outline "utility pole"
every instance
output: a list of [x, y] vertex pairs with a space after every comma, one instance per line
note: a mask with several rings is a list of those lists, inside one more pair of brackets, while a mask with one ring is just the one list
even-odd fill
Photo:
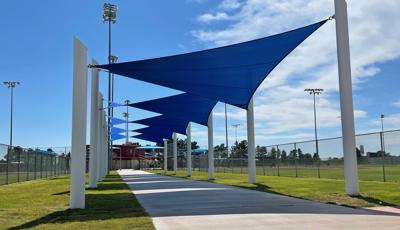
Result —
[[[7, 172], [6, 179], [6, 184], [8, 184], [9, 176], [8, 176], [10, 160], [10, 155], [12, 150], [13, 140], [13, 91], [16, 86], [20, 84], [20, 82], [8, 81], [4, 82], [3, 82], [6, 87], [10, 89], [11, 94], [10, 101], [10, 133], [9, 146], [7, 156], [7, 164], [6, 168]], [[18, 164], [20, 163], [19, 161]]]
[[316, 150], [318, 169], [318, 178], [320, 178], [320, 164], [319, 149], [318, 140], [317, 127], [317, 123], [316, 106], [316, 95], [320, 95], [325, 90], [318, 88], [314, 88], [316, 89], [306, 89], [303, 91], [310, 93], [308, 94], [313, 95], [314, 109], [314, 126], [315, 138]]

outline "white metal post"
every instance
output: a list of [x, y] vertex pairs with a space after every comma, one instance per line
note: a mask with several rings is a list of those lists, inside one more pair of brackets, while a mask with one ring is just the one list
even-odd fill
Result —
[[187, 174], [188, 176], [192, 176], [192, 162], [191, 151], [192, 153], [191, 146], [191, 124], [189, 121], [189, 123], [186, 130], [187, 140]]
[[[96, 68], [92, 68], [91, 91], [91, 108], [90, 139], [90, 146], [89, 169], [90, 177], [89, 188], [97, 188], [97, 167], [98, 159], [97, 161], [98, 155], [97, 143], [98, 131], [98, 116], [99, 112], [98, 103], [99, 79], [99, 70]], [[92, 65], [97, 65], [97, 63], [93, 58]]]
[[254, 112], [253, 99], [252, 97], [248, 105], [247, 114], [247, 127], [248, 147], [248, 182], [252, 184], [256, 183], [256, 169], [255, 148], [255, 141], [254, 120]]
[[341, 115], [342, 129], [343, 143], [344, 165], [346, 192], [349, 195], [358, 195], [359, 191], [356, 150], [355, 139], [354, 111], [353, 108], [352, 83], [351, 74], [350, 53], [348, 28], [347, 3], [343, 0], [335, 0], [335, 13], [336, 29], [337, 49], [338, 63], [339, 83], [340, 95]]
[[214, 154], [213, 135], [213, 113], [211, 110], [211, 112], [208, 119], [208, 178], [209, 180], [213, 180], [214, 178]]
[[164, 166], [163, 164], [164, 170], [164, 174], [167, 174], [167, 159], [168, 161], [167, 157], [168, 141], [167, 139], [164, 139], [164, 156], [163, 154], [164, 162]]
[[173, 167], [174, 175], [178, 174], [177, 173], [177, 162], [178, 164], [177, 159], [177, 134], [175, 133], [174, 132], [172, 136], [173, 140]]
[[104, 111], [103, 130], [104, 128], [103, 134], [104, 134], [103, 138], [104, 142], [104, 150], [103, 157], [104, 155], [103, 166], [103, 172], [102, 177], [103, 179], [106, 175], [108, 170], [109, 147], [109, 142], [108, 144], [109, 139], [107, 121], [107, 115]]
[[98, 154], [97, 159], [97, 181], [100, 181], [101, 178], [100, 173], [101, 175], [101, 170], [102, 152], [102, 122], [103, 112], [102, 114], [103, 108], [103, 97], [99, 91], [98, 94], [98, 111], [97, 128], [98, 132], [97, 133], [97, 150]]
[[85, 184], [86, 138], [86, 124], [87, 102], [87, 48], [76, 38], [74, 38], [74, 49], [73, 72], [73, 78], [72, 121], [71, 154], [71, 170], [70, 193], [70, 209], [78, 208], [82, 209], [85, 208]]

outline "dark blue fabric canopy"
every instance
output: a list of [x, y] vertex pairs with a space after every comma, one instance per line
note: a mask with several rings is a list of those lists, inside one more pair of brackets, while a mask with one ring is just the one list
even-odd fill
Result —
[[[170, 139], [172, 135], [173, 132], [181, 133], [182, 135], [181, 130], [178, 130], [175, 126], [163, 127], [158, 126], [156, 127], [149, 127], [137, 129], [136, 128], [135, 132], [143, 134], [153, 134], [158, 136], [162, 136], [163, 138]], [[182, 133], [185, 134], [185, 132]]]
[[[133, 123], [140, 124], [152, 127], [172, 128], [174, 131], [179, 133], [184, 134], [187, 126], [189, 122], [189, 120], [180, 119], [178, 118], [170, 117], [163, 115], [158, 116], [134, 121], [133, 122]], [[137, 132], [137, 130], [134, 131]]]
[[96, 66], [95, 67], [106, 69], [113, 73], [132, 78], [187, 92], [211, 99], [215, 101], [220, 101], [246, 109], [249, 102], [255, 91], [265, 78], [286, 56], [309, 36], [328, 20], [325, 20], [314, 24], [283, 33], [255, 40], [228, 46], [185, 54], [152, 59]]
[[166, 116], [166, 119], [171, 118], [176, 122], [181, 125], [183, 125], [183, 122], [177, 122], [177, 120], [182, 120], [186, 121], [185, 127], [187, 126], [187, 122], [191, 121], [207, 126], [208, 117], [213, 108], [217, 102], [206, 98], [187, 93], [176, 95], [152, 100], [130, 104], [129, 106], [154, 112], [162, 114]]
[[125, 135], [117, 134], [112, 134], [111, 136], [111, 140], [117, 140], [122, 139], [126, 137]]
[[141, 135], [132, 136], [132, 138], [135, 138], [139, 139], [153, 142], [158, 143], [163, 143], [163, 137], [161, 136], [149, 134], [139, 134]]
[[126, 130], [121, 128], [116, 127], [112, 127], [111, 130], [111, 134], [118, 134], [124, 132], [126, 132]]
[[124, 123], [126, 123], [126, 121], [118, 118], [112, 117], [110, 122], [109, 126], [112, 126]]

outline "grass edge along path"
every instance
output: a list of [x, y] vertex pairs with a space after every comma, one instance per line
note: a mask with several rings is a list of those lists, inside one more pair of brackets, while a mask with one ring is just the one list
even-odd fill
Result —
[[[351, 207], [364, 207], [387, 206], [396, 206], [400, 205], [400, 183], [393, 182], [359, 181], [360, 187], [360, 196], [351, 197], [345, 194], [344, 184], [344, 180], [336, 179], [300, 178], [289, 177], [267, 176], [257, 175], [257, 184], [248, 184], [247, 174], [214, 173], [216, 179], [209, 182], [218, 183], [243, 188], [272, 193], [326, 203], [334, 204]], [[191, 178], [187, 177], [186, 171], [178, 171], [176, 176], [184, 178], [196, 180], [209, 181], [207, 172], [194, 171]], [[150, 172], [163, 175], [163, 170], [147, 170]], [[173, 171], [168, 171], [167, 176], [173, 176]]]
[[153, 230], [154, 227], [151, 219], [138, 202], [133, 194], [127, 185], [117, 173], [114, 171], [100, 182], [97, 189], [86, 189], [86, 208], [81, 210], [77, 209], [72, 210], [68, 208], [69, 200], [69, 177], [65, 176], [48, 179], [38, 180], [2, 186], [0, 186], [0, 229], [23, 229], [27, 228], [40, 229], [138, 229]]

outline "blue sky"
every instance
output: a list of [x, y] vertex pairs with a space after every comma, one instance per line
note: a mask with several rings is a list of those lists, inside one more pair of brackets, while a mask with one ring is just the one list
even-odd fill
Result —
[[[107, 27], [101, 21], [102, 1], [4, 1], [0, 24], [3, 33], [0, 38], [1, 56], [0, 66], [2, 70], [0, 81], [11, 80], [20, 81], [21, 85], [15, 89], [15, 115], [14, 144], [27, 147], [44, 146], [69, 146], [71, 129], [72, 41], [74, 35], [85, 43], [89, 50], [89, 57], [95, 57], [101, 64], [107, 61]], [[189, 52], [258, 38], [313, 23], [333, 14], [333, 0], [302, 1], [298, 0], [271, 1], [199, 0], [164, 1], [159, 0], [111, 1], [119, 6], [117, 22], [113, 27], [113, 53], [119, 57], [119, 61], [135, 60]], [[318, 87], [326, 90], [318, 101], [320, 137], [341, 136], [337, 78], [334, 27], [332, 20], [313, 35], [274, 70], [255, 94], [256, 144], [264, 145], [313, 139], [312, 99], [303, 92], [303, 88]], [[400, 5], [399, 1], [359, 1], [349, 0], [350, 31], [356, 127], [357, 133], [377, 131], [379, 127], [379, 116], [382, 112], [387, 116], [386, 128], [400, 128], [400, 93], [399, 89], [400, 49], [398, 42], [400, 35], [398, 15]], [[139, 101], [174, 94], [176, 91], [121, 77], [116, 77], [116, 101]], [[0, 91], [0, 143], [8, 143], [9, 117], [9, 91], [3, 86]], [[229, 139], [234, 141], [234, 130], [231, 125], [239, 122], [238, 135], [240, 139], [246, 139], [245, 112], [229, 105]], [[224, 143], [223, 104], [218, 104], [214, 111], [216, 144]], [[193, 125], [193, 139], [198, 140], [202, 146], [206, 145], [206, 128], [199, 125]], [[143, 111], [130, 109], [133, 119], [150, 116]], [[101, 91], [106, 94], [106, 74], [101, 77]], [[124, 109], [116, 109], [115, 114], [120, 115]]]

